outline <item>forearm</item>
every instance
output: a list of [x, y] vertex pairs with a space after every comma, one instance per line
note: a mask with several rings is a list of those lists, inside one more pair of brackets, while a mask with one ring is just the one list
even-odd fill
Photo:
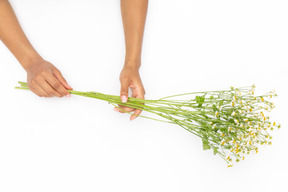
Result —
[[139, 68], [141, 64], [141, 54], [143, 38], [145, 23], [147, 12], [148, 4], [148, 0], [121, 0], [121, 6], [123, 25], [124, 29], [126, 49], [125, 66], [130, 66], [134, 67]]
[[32, 46], [22, 30], [20, 25], [8, 0], [0, 0], [0, 39], [14, 55], [23, 67], [25, 69], [27, 68], [30, 62], [31, 61], [37, 59], [41, 59], [40, 55], [38, 54]]

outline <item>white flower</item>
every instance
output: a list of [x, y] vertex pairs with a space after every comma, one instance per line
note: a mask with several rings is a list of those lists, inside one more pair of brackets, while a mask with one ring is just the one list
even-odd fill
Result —
[[234, 121], [238, 126], [239, 122], [238, 119], [234, 119]]
[[232, 128], [230, 127], [228, 127], [229, 132], [231, 132]]

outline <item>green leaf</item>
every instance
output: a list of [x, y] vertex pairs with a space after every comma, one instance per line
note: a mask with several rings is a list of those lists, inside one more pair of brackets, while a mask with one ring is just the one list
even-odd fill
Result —
[[200, 103], [200, 96], [196, 96], [196, 103]]
[[220, 128], [220, 131], [223, 132], [227, 132], [227, 128], [226, 127], [224, 128]]
[[212, 107], [214, 111], [214, 112], [218, 111], [218, 109], [214, 103]]
[[201, 98], [201, 102], [204, 103], [205, 99], [205, 98], [204, 94]]
[[229, 146], [224, 146], [225, 149], [231, 149], [231, 148], [230, 144]]
[[208, 140], [204, 139], [202, 139], [203, 146], [203, 150], [206, 150], [211, 149], [211, 145], [210, 147]]
[[219, 106], [223, 105], [223, 101], [224, 102], [222, 99], [219, 103]]
[[196, 96], [196, 103], [200, 104], [198, 106], [198, 107], [202, 107], [202, 103], [203, 104], [205, 100], [205, 96], [204, 95], [202, 96]]
[[218, 147], [213, 147], [213, 153], [215, 156], [218, 152]]
[[228, 122], [233, 123], [234, 123], [234, 120], [233, 119], [229, 119]]

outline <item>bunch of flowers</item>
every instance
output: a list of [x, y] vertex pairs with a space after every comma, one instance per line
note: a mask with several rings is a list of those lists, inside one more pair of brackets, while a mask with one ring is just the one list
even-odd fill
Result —
[[[119, 96], [104, 94], [97, 92], [91, 92], [69, 91], [71, 94], [98, 99], [106, 101], [117, 107], [120, 105], [140, 109], [149, 113], [158, 115], [158, 118], [143, 116], [142, 117], [165, 122], [175, 124], [198, 136], [202, 139], [204, 150], [212, 149], [215, 156], [217, 154], [227, 162], [228, 167], [232, 167], [234, 161], [238, 162], [245, 159], [245, 156], [253, 152], [258, 154], [259, 145], [272, 145], [270, 131], [282, 126], [272, 121], [267, 114], [275, 107], [273, 103], [268, 100], [277, 95], [274, 90], [265, 94], [256, 96], [254, 93], [256, 86], [251, 86], [236, 88], [232, 88], [228, 90], [195, 92], [169, 96], [156, 100], [146, 100], [129, 97], [127, 103], [122, 103]], [[27, 83], [19, 82], [20, 86], [15, 88], [29, 90]], [[181, 97], [190, 97], [187, 99], [181, 99]], [[121, 107], [119, 110], [123, 110]]]

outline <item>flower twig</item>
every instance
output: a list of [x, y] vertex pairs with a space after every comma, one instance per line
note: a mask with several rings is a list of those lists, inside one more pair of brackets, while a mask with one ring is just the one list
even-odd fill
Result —
[[[232, 167], [234, 161], [238, 162], [245, 159], [245, 155], [255, 152], [258, 153], [259, 145], [267, 144], [272, 145], [271, 141], [272, 137], [269, 132], [276, 128], [280, 128], [281, 125], [271, 121], [267, 114], [275, 107], [273, 103], [268, 100], [276, 95], [275, 91], [271, 91], [263, 95], [255, 96], [255, 85], [251, 86], [236, 88], [231, 87], [229, 90], [213, 91], [196, 92], [174, 95], [162, 98], [158, 100], [147, 100], [129, 97], [127, 102], [123, 103], [119, 96], [105, 94], [97, 92], [85, 92], [69, 90], [71, 94], [98, 99], [108, 102], [116, 107], [121, 105], [138, 109], [160, 116], [160, 118], [149, 117], [140, 115], [141, 117], [164, 122], [178, 125], [193, 134], [201, 138], [204, 150], [212, 149], [215, 156], [217, 154], [228, 163], [228, 167]], [[19, 89], [30, 90], [26, 82], [19, 82], [20, 86], [15, 88]], [[190, 98], [186, 99], [179, 99], [186, 96]], [[118, 109], [133, 115], [121, 108]]]

